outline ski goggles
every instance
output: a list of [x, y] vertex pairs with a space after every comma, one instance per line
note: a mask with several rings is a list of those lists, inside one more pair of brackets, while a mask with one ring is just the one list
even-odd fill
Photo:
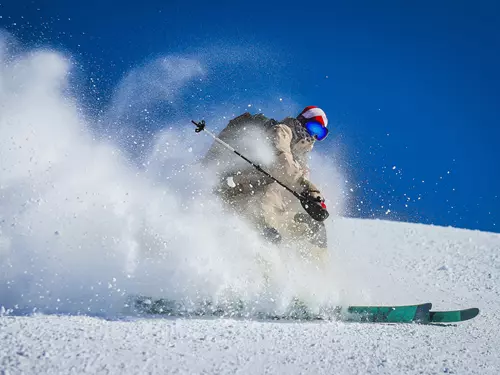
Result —
[[314, 121], [309, 121], [304, 125], [309, 135], [319, 141], [323, 140], [328, 134], [328, 129], [322, 125], [318, 122]]

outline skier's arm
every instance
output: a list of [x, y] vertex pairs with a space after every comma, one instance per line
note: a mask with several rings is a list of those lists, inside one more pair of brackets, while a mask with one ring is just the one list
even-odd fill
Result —
[[287, 125], [279, 124], [274, 127], [273, 141], [277, 152], [277, 159], [270, 171], [272, 175], [293, 189], [299, 192], [307, 191], [313, 198], [315, 198], [320, 195], [319, 189], [306, 178], [305, 172], [298, 162], [295, 161], [291, 151], [292, 131]]
[[232, 197], [241, 194], [245, 194], [254, 193], [259, 190], [263, 187], [268, 185], [273, 182], [273, 180], [264, 175], [259, 171], [253, 168], [242, 172], [238, 172], [233, 175], [228, 179], [226, 183], [230, 188]]

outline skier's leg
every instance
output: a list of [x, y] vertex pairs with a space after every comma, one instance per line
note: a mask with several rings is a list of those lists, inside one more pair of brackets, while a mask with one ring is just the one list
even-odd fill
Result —
[[279, 219], [282, 213], [284, 207], [282, 196], [278, 188], [278, 184], [274, 183], [266, 188], [260, 204], [260, 216], [258, 225], [261, 232], [265, 238], [274, 243], [280, 243], [282, 238], [280, 232], [280, 228], [281, 224]]
[[302, 241], [302, 253], [306, 261], [316, 264], [320, 269], [324, 269], [328, 265], [330, 260], [327, 245], [326, 229], [323, 222], [319, 222], [313, 219], [309, 215], [302, 213], [297, 213], [290, 225], [296, 233], [297, 237], [296, 239]]
[[294, 218], [294, 222], [300, 224], [305, 224], [308, 229], [305, 236], [309, 242], [316, 246], [320, 248], [327, 248], [327, 239], [326, 230], [324, 222], [320, 222], [313, 219], [308, 215], [303, 213], [297, 213]]

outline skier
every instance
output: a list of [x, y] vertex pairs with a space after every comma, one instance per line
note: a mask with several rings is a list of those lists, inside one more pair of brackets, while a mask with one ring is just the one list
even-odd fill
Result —
[[[214, 191], [228, 205], [234, 210], [253, 221], [264, 237], [274, 243], [281, 243], [286, 238], [295, 242], [302, 237], [317, 247], [315, 251], [319, 257], [326, 250], [326, 235], [323, 222], [315, 221], [309, 217], [296, 198], [277, 183], [249, 165], [239, 162], [216, 142], [208, 151], [203, 161], [205, 165], [213, 167], [219, 179]], [[270, 174], [294, 190], [319, 202], [326, 209], [321, 191], [309, 180], [308, 156], [316, 141], [322, 141], [328, 134], [327, 126], [328, 122], [325, 112], [316, 106], [308, 106], [301, 111], [297, 117], [287, 117], [281, 121], [267, 118], [261, 114], [253, 115], [247, 112], [231, 120], [217, 137], [244, 152], [250, 152], [252, 148], [248, 140], [264, 143], [272, 149], [275, 158], [265, 166]]]

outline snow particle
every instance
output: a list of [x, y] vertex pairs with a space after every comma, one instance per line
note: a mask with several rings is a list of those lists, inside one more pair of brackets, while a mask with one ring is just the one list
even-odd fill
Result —
[[226, 179], [227, 183], [227, 185], [233, 188], [237, 186], [236, 185], [234, 181], [232, 176], [231, 176]]

